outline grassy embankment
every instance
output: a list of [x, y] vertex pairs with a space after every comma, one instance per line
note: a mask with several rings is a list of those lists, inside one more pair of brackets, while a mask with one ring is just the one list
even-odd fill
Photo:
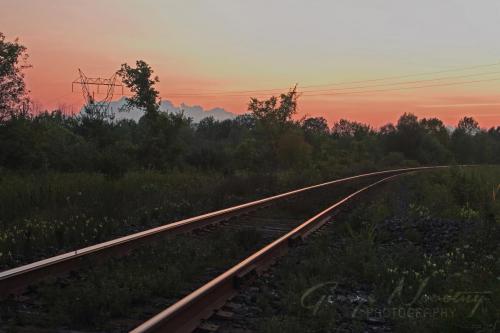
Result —
[[189, 170], [164, 172], [150, 171], [130, 172], [119, 178], [111, 178], [98, 173], [56, 173], [22, 174], [0, 171], [0, 270], [107, 240], [151, 227], [263, 197], [283, 191], [372, 169], [361, 166], [346, 166], [332, 171], [326, 176], [306, 170], [285, 172], [268, 175], [245, 173], [230, 175], [214, 172]]
[[[388, 326], [398, 332], [468, 332], [473, 331], [492, 332], [500, 327], [500, 203], [500, 167], [482, 167], [472, 169], [435, 172], [406, 177], [390, 185], [384, 195], [369, 203], [360, 205], [345, 217], [334, 222], [325, 233], [320, 235], [294, 255], [285, 257], [274, 271], [278, 295], [278, 305], [273, 290], [262, 290], [256, 302], [264, 313], [259, 321], [262, 332], [290, 331], [303, 332], [342, 332], [346, 329], [361, 330], [368, 325]], [[305, 292], [328, 281], [329, 283], [313, 291], [304, 298]]]

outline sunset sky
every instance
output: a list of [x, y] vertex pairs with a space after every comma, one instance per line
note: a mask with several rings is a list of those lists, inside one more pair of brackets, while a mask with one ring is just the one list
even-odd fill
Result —
[[[143, 59], [151, 65], [160, 79], [158, 87], [162, 97], [176, 104], [184, 103], [201, 105], [205, 108], [222, 107], [234, 113], [244, 113], [250, 96], [265, 97], [270, 93], [257, 91], [278, 88], [283, 91], [296, 83], [304, 92], [299, 105], [300, 115], [323, 116], [332, 124], [341, 117], [379, 126], [396, 119], [404, 112], [412, 112], [421, 117], [437, 116], [452, 126], [464, 115], [474, 116], [484, 128], [500, 124], [500, 0], [426, 0], [412, 1], [390, 0], [267, 1], [223, 0], [206, 1], [116, 0], [0, 0], [0, 29], [10, 41], [16, 37], [27, 47], [33, 67], [26, 72], [32, 98], [48, 109], [64, 104], [71, 105], [78, 111], [83, 101], [80, 93], [71, 93], [71, 83], [77, 76], [79, 67], [89, 76], [110, 76], [123, 63]], [[400, 88], [433, 85], [427, 88], [395, 90]], [[378, 81], [368, 80], [409, 75], [410, 76]]]

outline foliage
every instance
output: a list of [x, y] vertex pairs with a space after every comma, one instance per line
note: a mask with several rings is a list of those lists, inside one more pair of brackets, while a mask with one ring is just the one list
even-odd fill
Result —
[[[2, 57], [0, 83], [17, 88], [14, 100], [2, 100], [4, 110], [8, 107], [8, 116], [0, 118], [0, 221], [5, 227], [0, 244], [2, 253], [12, 251], [12, 257], [4, 260], [11, 265], [39, 242], [60, 250], [76, 245], [84, 245], [125, 232], [131, 228], [142, 228], [161, 221], [138, 209], [139, 205], [149, 212], [159, 209], [158, 216], [171, 217], [181, 214], [193, 215], [203, 209], [225, 206], [245, 197], [318, 182], [345, 175], [401, 166], [413, 166], [422, 164], [473, 163], [500, 163], [500, 128], [480, 129], [474, 119], [465, 117], [451, 134], [438, 118], [418, 119], [414, 114], [403, 114], [396, 124], [387, 124], [378, 130], [357, 122], [341, 119], [330, 128], [323, 117], [296, 119], [299, 94], [296, 87], [281, 95], [264, 100], [252, 98], [248, 107], [249, 113], [224, 121], [207, 118], [196, 124], [182, 114], [159, 112], [158, 92], [154, 86], [157, 81], [149, 64], [137, 60], [135, 68], [124, 63], [118, 73], [135, 95], [127, 99], [129, 106], [143, 108], [147, 113], [137, 122], [129, 120], [116, 121], [102, 117], [65, 115], [61, 110], [47, 111], [34, 115], [18, 104], [25, 92], [22, 73], [25, 48], [17, 42], [9, 43], [0, 35]], [[151, 185], [150, 177], [166, 192], [144, 195], [142, 187]], [[464, 201], [463, 217], [473, 216], [480, 209], [471, 202], [466, 206]], [[188, 189], [175, 180], [170, 186], [161, 187], [170, 177], [182, 179], [193, 188]], [[78, 204], [65, 198], [73, 198], [76, 193], [83, 193]], [[443, 194], [445, 185], [436, 182], [433, 188]], [[220, 194], [214, 182], [231, 189]], [[108, 221], [106, 232], [99, 229], [105, 217]], [[179, 204], [181, 208], [168, 207], [163, 211], [164, 201], [173, 206]], [[448, 196], [444, 195], [430, 205], [437, 205]], [[88, 181], [88, 185], [73, 185], [82, 180]], [[190, 177], [201, 184], [187, 181]], [[54, 179], [53, 185], [46, 179]]]
[[159, 82], [158, 77], [151, 78], [153, 71], [151, 67], [145, 62], [139, 59], [136, 63], [136, 69], [125, 63], [121, 65], [121, 69], [116, 73], [121, 77], [123, 82], [135, 94], [131, 98], [127, 98], [127, 105], [130, 107], [137, 107], [145, 110], [147, 115], [151, 116], [158, 112], [159, 104], [157, 100], [160, 93], [153, 87], [155, 83]]
[[0, 173], [0, 267], [12, 267], [41, 258], [108, 240], [112, 238], [195, 215], [219, 209], [299, 186], [298, 182], [305, 179], [288, 180], [279, 182], [272, 179], [256, 175], [225, 176], [216, 172], [177, 171], [165, 174], [154, 171], [128, 173], [119, 178], [107, 176], [99, 173], [49, 173], [29, 175], [21, 175], [10, 173]]
[[[339, 164], [344, 165], [360, 164], [386, 166], [426, 164], [473, 163], [498, 163], [500, 154], [500, 137], [498, 129], [481, 130], [473, 134], [458, 129], [450, 134], [440, 120], [434, 118], [418, 120], [414, 115], [403, 115], [396, 126], [389, 124], [377, 131], [366, 125], [341, 119], [329, 131], [323, 118], [307, 118], [297, 121], [292, 119], [283, 121], [279, 118], [250, 114], [230, 120], [218, 121], [210, 117], [195, 125], [182, 115], [159, 112], [155, 118], [144, 117], [137, 123], [131, 121], [109, 122], [76, 121], [69, 118], [44, 120], [52, 126], [60, 126], [80, 139], [69, 145], [85, 146], [93, 161], [99, 160], [101, 154], [109, 154], [124, 163], [123, 170], [143, 168], [162, 170], [190, 167], [201, 169], [223, 169], [227, 173], [236, 173], [241, 170], [273, 172], [295, 168], [299, 163], [301, 168], [314, 169], [321, 172], [326, 163], [332, 168]], [[2, 143], [6, 145], [22, 145], [21, 149], [33, 151], [29, 140], [39, 116], [6, 121], [0, 131], [0, 136], [7, 138]], [[65, 170], [92, 171], [103, 170], [92, 162], [68, 166]], [[16, 168], [32, 170], [37, 169], [44, 163], [23, 163], [16, 164]], [[41, 136], [46, 146], [57, 145], [50, 137]], [[34, 151], [34, 158], [41, 158], [45, 151]], [[17, 132], [22, 122], [25, 132]], [[11, 162], [7, 162], [2, 166], [10, 168]], [[292, 160], [301, 159], [298, 164]], [[47, 118], [50, 113], [42, 116]], [[259, 101], [264, 104], [269, 101]]]
[[35, 116], [19, 103], [25, 94], [22, 70], [26, 66], [18, 63], [26, 57], [24, 47], [17, 42], [9, 43], [0, 35], [2, 58], [0, 69], [1, 94], [7, 91], [0, 104], [0, 169], [34, 172], [59, 171], [66, 172], [99, 172], [111, 177], [120, 177], [130, 171], [149, 170], [168, 171], [178, 169], [217, 170], [229, 175], [250, 171], [271, 174], [301, 171], [318, 175], [320, 179], [329, 178], [337, 170], [371, 170], [383, 167], [426, 164], [467, 163], [500, 163], [500, 127], [482, 130], [473, 118], [465, 117], [459, 121], [457, 128], [451, 135], [440, 119], [433, 118], [420, 120], [413, 114], [402, 114], [396, 125], [388, 124], [377, 130], [358, 122], [341, 119], [330, 128], [323, 117], [305, 117], [296, 121], [299, 93], [296, 86], [279, 96], [261, 100], [251, 97], [247, 113], [230, 120], [218, 121], [210, 117], [196, 124], [183, 115], [159, 111], [159, 94], [154, 85], [160, 80], [153, 76], [153, 69], [144, 61], [138, 60], [134, 67], [124, 63], [117, 73], [134, 94], [127, 99], [127, 107], [136, 107], [145, 110], [145, 115], [137, 122], [129, 120], [115, 121], [111, 118], [85, 113], [80, 116], [67, 116], [60, 110], [42, 112]]
[[261, 101], [256, 98], [252, 98], [248, 106], [248, 111], [259, 121], [270, 123], [284, 124], [292, 120], [292, 116], [297, 113], [297, 102], [298, 96], [297, 87], [295, 87], [285, 94], [280, 94], [280, 103], [278, 107], [278, 99], [273, 96], [267, 100]]
[[[386, 331], [407, 332], [468, 332], [472, 331], [493, 332], [498, 322], [500, 268], [499, 263], [500, 248], [498, 243], [500, 207], [491, 190], [497, 188], [500, 171], [498, 167], [460, 168], [413, 175], [396, 181], [370, 201], [364, 201], [319, 234], [311, 236], [313, 240], [285, 257], [273, 269], [272, 292], [268, 293], [261, 286], [258, 306], [262, 309], [270, 309], [259, 314], [259, 331], [266, 332], [283, 329], [295, 332], [352, 331], [369, 331], [367, 324]], [[425, 237], [419, 232], [423, 224], [442, 220], [442, 232], [432, 241], [427, 239], [434, 230], [430, 227]], [[458, 221], [456, 235], [447, 235], [453, 227], [446, 225]], [[415, 315], [419, 311], [439, 311], [437, 315]], [[304, 297], [313, 286], [322, 286], [318, 289]], [[444, 211], [442, 207], [453, 207]], [[438, 245], [431, 248], [426, 245]], [[417, 219], [421, 224], [414, 224]]]
[[28, 100], [26, 96], [26, 88], [23, 71], [26, 68], [31, 67], [26, 63], [28, 56], [26, 52], [26, 47], [20, 44], [17, 39], [12, 42], [6, 41], [4, 36], [0, 31], [0, 122], [8, 118], [16, 112], [27, 111], [26, 107]]
[[[78, 272], [78, 276], [69, 284], [62, 286], [58, 283], [42, 283], [37, 285], [37, 308], [32, 311], [18, 311], [5, 299], [0, 300], [0, 318], [14, 318], [15, 324], [23, 324], [52, 330], [62, 328], [81, 329], [110, 332], [130, 330], [135, 323], [123, 322], [122, 318], [130, 318], [139, 321], [144, 319], [144, 307], [156, 312], [164, 308], [194, 285], [205, 283], [207, 278], [198, 273], [209, 268], [219, 271], [230, 265], [235, 264], [239, 255], [255, 251], [262, 242], [263, 235], [259, 231], [235, 230], [217, 232], [205, 237], [197, 238], [190, 235], [178, 235], [167, 242], [161, 242], [153, 246], [147, 246], [135, 251], [126, 258], [111, 259], [106, 265], [97, 265]], [[178, 260], [181, 256], [190, 260]], [[155, 300], [154, 305], [150, 304], [153, 297]]]
[[371, 130], [369, 126], [362, 124], [358, 122], [351, 121], [344, 119], [339, 120], [341, 121], [336, 122], [332, 128], [332, 136], [339, 138], [361, 138], [370, 134]]
[[478, 122], [471, 117], [463, 117], [459, 122], [457, 128], [458, 131], [462, 131], [466, 133], [466, 134], [473, 135], [480, 131], [479, 125]]

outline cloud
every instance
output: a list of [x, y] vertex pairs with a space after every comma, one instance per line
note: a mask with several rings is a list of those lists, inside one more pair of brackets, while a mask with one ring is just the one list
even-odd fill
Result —
[[[182, 103], [178, 106], [174, 106], [169, 100], [162, 100], [160, 107], [160, 111], [164, 112], [177, 113], [184, 112], [184, 116], [191, 118], [196, 123], [205, 118], [211, 116], [215, 119], [220, 121], [235, 118], [237, 115], [218, 107], [207, 110], [198, 105], [190, 106]], [[126, 102], [125, 97], [118, 100], [110, 103], [110, 108], [115, 114], [115, 120], [118, 121], [124, 119], [129, 119], [137, 121], [144, 115], [144, 111], [134, 108], [127, 112], [119, 112], [120, 107], [124, 106]]]

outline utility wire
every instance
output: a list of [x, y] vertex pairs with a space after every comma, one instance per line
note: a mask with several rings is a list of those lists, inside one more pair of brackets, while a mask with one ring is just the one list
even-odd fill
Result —
[[[485, 75], [500, 74], [497, 70], [496, 72], [486, 72], [464, 75], [440, 77], [436, 78], [410, 81], [404, 81], [372, 85], [345, 87], [341, 87], [336, 89], [308, 90], [299, 92], [305, 97], [311, 96], [330, 96], [343, 95], [360, 94], [380, 92], [394, 91], [418, 89], [433, 87], [450, 86], [486, 82], [499, 81], [500, 78], [485, 79], [477, 80], [453, 82], [404, 87], [404, 85], [412, 85], [427, 82], [440, 81], [450, 79], [456, 79], [480, 76]], [[351, 83], [360, 82], [369, 82], [386, 80], [390, 79], [424, 75], [471, 69], [483, 67], [488, 67], [500, 65], [500, 63], [481, 65], [447, 70], [400, 76], [396, 76], [377, 79], [358, 81], [350, 81]], [[169, 94], [169, 97], [195, 97], [199, 96], [208, 97], [252, 97], [247, 94], [197, 94], [175, 94]], [[397, 86], [402, 84], [403, 87], [384, 89], [378, 89], [364, 90], [364, 88], [368, 88], [388, 86]], [[259, 94], [260, 97], [273, 95], [271, 92]], [[353, 89], [363, 89], [358, 91], [337, 92]], [[250, 92], [263, 92], [271, 90], [255, 90]], [[126, 93], [122, 96], [132, 96]], [[160, 99], [167, 99], [164, 96]]]
[[[407, 85], [416, 84], [425, 82], [442, 81], [442, 80], [455, 79], [474, 77], [486, 75], [500, 74], [500, 71], [496, 71], [494, 72], [485, 72], [465, 75], [453, 76], [449, 76], [430, 79], [417, 80], [411, 81], [404, 81], [388, 83], [377, 84], [371, 85], [358, 86], [346, 87], [342, 87], [334, 89], [306, 90], [300, 90], [301, 93], [316, 92], [333, 92], [341, 90], [363, 89], [367, 88], [388, 86]], [[170, 96], [180, 97], [199, 96], [250, 96], [251, 94], [226, 95], [220, 94], [177, 94], [173, 93], [175, 94], [170, 94]]]
[[[348, 81], [324, 84], [310, 85], [302, 86], [302, 88], [327, 87], [330, 86], [339, 86], [349, 84], [365, 83], [407, 78], [446, 73], [453, 72], [463, 71], [481, 68], [499, 66], [500, 62], [495, 63], [485, 64], [480, 65], [450, 69], [437, 71], [418, 73], [409, 74], [396, 76], [390, 76], [386, 77], [363, 80], [353, 81]], [[274, 88], [272, 89], [246, 90], [220, 91], [215, 90], [208, 93], [175, 93], [170, 95], [181, 96], [198, 96], [219, 95], [234, 94], [259, 93], [263, 93], [267, 92], [272, 93], [278, 91], [282, 91], [290, 88]]]
[[[453, 86], [458, 85], [480, 83], [485, 82], [500, 81], [500, 77], [494, 77], [496, 78], [478, 80], [462, 81], [445, 83], [416, 86], [403, 87], [384, 89], [361, 90], [359, 91], [335, 92], [311, 94], [307, 92], [301, 94], [305, 97], [322, 96], [331, 96], [344, 95], [359, 94], [379, 92], [397, 91], [406, 90], [428, 88], [432, 87]], [[246, 95], [229, 95], [235, 97], [249, 97]], [[209, 97], [229, 97], [227, 96], [214, 96], [206, 95]], [[163, 100], [167, 100], [168, 98], [161, 96], [159, 97]], [[123, 94], [123, 96], [133, 96], [130, 94]], [[168, 97], [172, 97], [172, 95]]]
[[357, 81], [348, 81], [336, 83], [327, 84], [315, 85], [304, 86], [303, 88], [307, 88], [328, 86], [341, 85], [346, 84], [359, 83], [379, 81], [397, 79], [422, 76], [438, 74], [468, 70], [489, 67], [500, 66], [500, 61], [495, 63], [485, 64], [466, 67], [458, 67], [450, 69], [437, 71], [419, 73], [409, 74], [397, 76], [393, 76]]
[[410, 81], [402, 81], [398, 82], [386, 83], [371, 85], [360, 86], [344, 87], [334, 89], [314, 90], [301, 90], [302, 93], [309, 92], [327, 92], [343, 90], [362, 89], [376, 87], [390, 86], [403, 85], [408, 85], [421, 83], [426, 82], [441, 81], [451, 79], [457, 79], [473, 77], [482, 76], [487, 75], [500, 74], [500, 71], [493, 72], [485, 72], [467, 75], [451, 76], [442, 77], [430, 79], [426, 79]]
[[449, 86], [466, 84], [470, 84], [483, 82], [500, 81], [500, 77], [497, 78], [478, 80], [455, 82], [440, 84], [425, 85], [419, 86], [405, 87], [385, 89], [367, 90], [357, 91], [333, 93], [309, 94], [303, 94], [303, 96], [328, 96], [343, 95], [358, 94], [378, 92], [396, 91], [405, 90], [417, 89], [433, 87]]

